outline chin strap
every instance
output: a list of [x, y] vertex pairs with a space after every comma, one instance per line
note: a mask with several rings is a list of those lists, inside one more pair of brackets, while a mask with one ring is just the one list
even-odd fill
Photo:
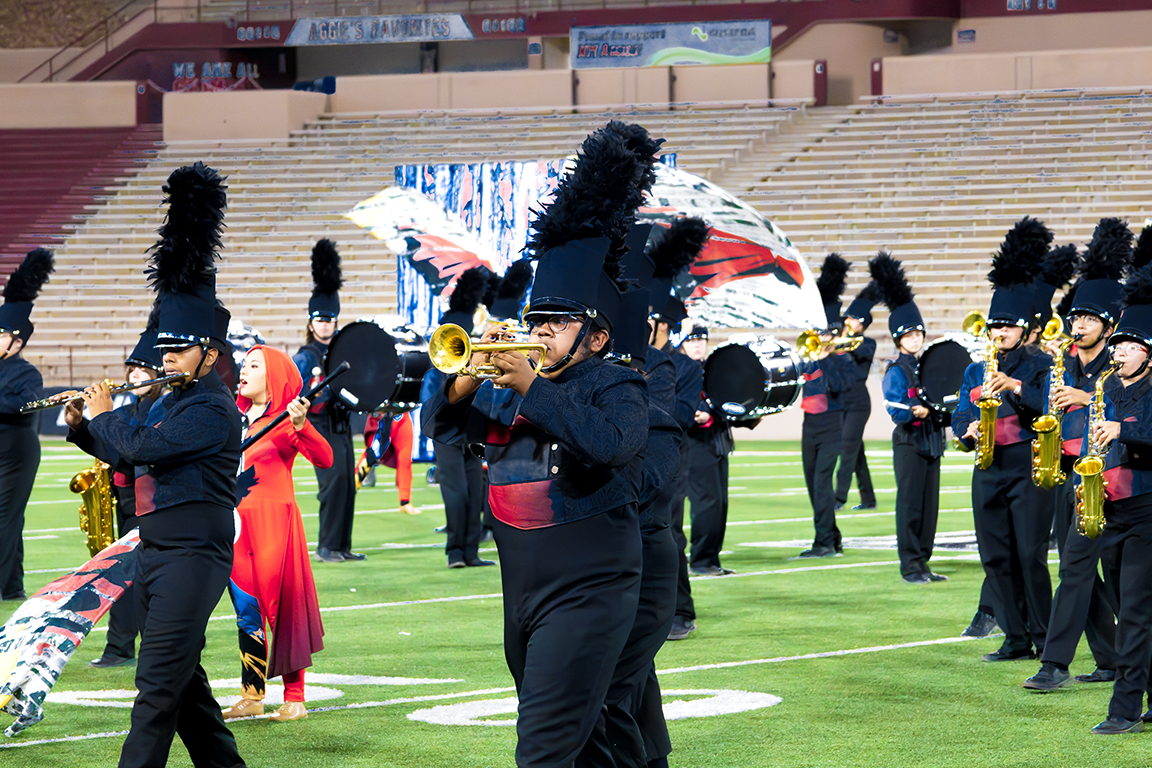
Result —
[[195, 369], [195, 374], [188, 383], [193, 383], [199, 380], [200, 377], [206, 373], [201, 370], [206, 360], [208, 348], [206, 344], [200, 344], [201, 353], [201, 357]]
[[576, 337], [569, 351], [558, 361], [545, 367], [541, 368], [540, 373], [550, 374], [559, 371], [571, 362], [580, 346], [587, 335], [591, 324], [590, 319], [586, 319]]

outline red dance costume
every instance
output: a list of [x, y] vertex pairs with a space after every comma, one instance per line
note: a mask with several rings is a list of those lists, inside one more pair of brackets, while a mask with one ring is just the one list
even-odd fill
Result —
[[[406, 412], [389, 418], [391, 423], [388, 444], [380, 459], [380, 464], [396, 469], [396, 483], [401, 506], [409, 503], [411, 498], [412, 474], [412, 452], [414, 436], [410, 413]], [[365, 443], [370, 446], [373, 437], [376, 433], [381, 420], [374, 416], [369, 418], [365, 428]]]
[[[304, 702], [304, 669], [312, 664], [312, 654], [323, 649], [323, 629], [300, 509], [296, 503], [291, 471], [297, 453], [321, 469], [332, 466], [334, 451], [308, 420], [298, 432], [287, 418], [244, 453], [244, 471], [239, 479], [241, 531], [235, 545], [230, 590], [238, 616], [244, 698], [263, 699], [265, 677], [283, 676], [285, 701]], [[300, 394], [302, 380], [290, 357], [276, 349], [258, 346], [249, 351], [263, 350], [268, 402], [266, 413], [249, 426], [249, 434], [255, 434]], [[237, 405], [243, 413], [252, 405], [248, 397], [237, 396]]]

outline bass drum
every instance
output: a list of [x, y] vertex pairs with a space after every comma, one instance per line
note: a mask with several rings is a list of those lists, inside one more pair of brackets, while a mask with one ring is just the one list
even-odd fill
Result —
[[360, 320], [348, 324], [337, 332], [329, 345], [324, 362], [324, 372], [326, 376], [346, 360], [352, 368], [339, 379], [332, 394], [350, 410], [360, 412], [383, 411], [387, 413], [403, 413], [420, 405], [420, 386], [423, 375], [429, 366], [427, 353], [420, 351], [418, 345], [399, 343], [395, 337], [375, 322]]
[[713, 350], [707, 357], [704, 367], [704, 391], [709, 404], [725, 413], [733, 422], [750, 421], [785, 410], [796, 402], [802, 391], [803, 381], [799, 371], [799, 359], [792, 347], [772, 337], [765, 336], [743, 341], [731, 340]]
[[956, 407], [966, 368], [972, 363], [980, 360], [980, 351], [953, 338], [944, 337], [935, 340], [925, 346], [918, 361], [917, 373], [920, 384], [917, 395], [928, 407], [938, 413], [951, 413]]

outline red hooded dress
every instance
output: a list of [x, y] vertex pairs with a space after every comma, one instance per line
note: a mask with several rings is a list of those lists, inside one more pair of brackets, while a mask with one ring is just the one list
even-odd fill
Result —
[[[334, 454], [329, 444], [307, 420], [298, 432], [287, 418], [244, 453], [244, 472], [241, 476], [242, 498], [238, 505], [242, 529], [234, 547], [233, 583], [258, 600], [262, 617], [271, 631], [267, 676], [273, 678], [311, 666], [311, 655], [323, 648], [323, 629], [300, 509], [296, 503], [291, 469], [298, 453], [319, 468], [331, 467]], [[257, 346], [250, 349], [264, 352], [268, 405], [264, 415], [249, 426], [249, 434], [255, 434], [300, 394], [302, 379], [290, 357], [274, 348]], [[252, 402], [245, 396], [237, 396], [237, 406], [245, 413]], [[254, 468], [255, 478], [246, 472]]]

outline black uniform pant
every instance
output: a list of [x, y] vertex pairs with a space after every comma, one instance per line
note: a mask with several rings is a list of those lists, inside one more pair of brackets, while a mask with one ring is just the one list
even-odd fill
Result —
[[318, 484], [319, 516], [319, 532], [317, 546], [336, 552], [346, 552], [351, 550], [352, 533], [355, 507], [355, 452], [350, 431], [333, 432], [327, 414], [322, 413], [309, 419], [320, 433], [330, 444], [334, 454], [332, 466], [328, 468], [315, 467]]
[[813, 509], [815, 530], [814, 547], [824, 547], [840, 550], [842, 537], [835, 520], [835, 498], [833, 484], [833, 477], [837, 462], [842, 452], [843, 411], [805, 416], [802, 431], [802, 457], [803, 469], [808, 495]]
[[678, 555], [678, 566], [675, 616], [688, 621], [694, 621], [696, 617], [690, 586], [688, 558], [685, 552], [688, 542], [683, 530], [684, 506], [688, 491], [688, 482], [687, 475], [689, 471], [687, 441], [681, 442], [679, 467], [673, 478], [660, 489], [655, 504], [667, 504], [671, 532]]
[[1043, 654], [1051, 606], [1052, 588], [1047, 563], [1048, 548], [1054, 509], [1051, 493], [1035, 486], [1031, 479], [1031, 445], [1028, 441], [1005, 446], [996, 445], [992, 463], [987, 470], [976, 469], [973, 474], [972, 489], [976, 534], [981, 560], [995, 597], [996, 618], [1006, 637], [1004, 646], [1011, 651], [1020, 652], [1034, 647]]
[[604, 729], [596, 728], [619, 657], [634, 625], [640, 589], [642, 547], [635, 504], [628, 504], [584, 519], [548, 528], [521, 530], [497, 521], [494, 532], [500, 555], [503, 592], [505, 657], [519, 696], [516, 757], [517, 766], [568, 768], [580, 756], [580, 766], [615, 766]]
[[846, 504], [853, 474], [855, 474], [861, 503], [867, 505], [876, 505], [876, 498], [866, 458], [863, 433], [871, 412], [870, 408], [863, 410], [850, 410], [845, 412], [843, 432], [842, 452], [835, 484], [835, 496], [837, 504]]
[[901, 574], [905, 576], [929, 571], [928, 562], [932, 556], [934, 540], [938, 521], [941, 459], [926, 457], [918, 453], [914, 445], [893, 442], [893, 460], [896, 483], [896, 527], [897, 545]]
[[[135, 639], [139, 631], [135, 579], [134, 584], [130, 585], [113, 605], [109, 612], [108, 631], [103, 656], [125, 659], [135, 658]], [[117, 526], [118, 537], [122, 537], [138, 526], [138, 519], [135, 515], [135, 497], [131, 488], [115, 487]]]
[[651, 674], [659, 705], [659, 687], [655, 680], [654, 659], [666, 640], [674, 618], [678, 559], [669, 528], [641, 532], [643, 562], [638, 605], [635, 620], [616, 667], [605, 701], [604, 715], [606, 735], [616, 766], [645, 766], [648, 761], [664, 757], [672, 751], [662, 707], [653, 708], [645, 693]]
[[226, 727], [200, 662], [207, 622], [227, 586], [232, 565], [233, 509], [209, 503], [192, 502], [154, 512], [140, 518], [139, 577], [140, 602], [146, 607], [135, 678], [138, 693], [131, 712], [131, 730], [124, 742], [119, 768], [160, 767], [166, 765], [173, 736], [178, 733], [196, 767], [227, 768], [243, 764], [230, 731]]
[[481, 461], [464, 446], [450, 445], [433, 441], [436, 466], [436, 478], [445, 507], [447, 537], [445, 551], [449, 562], [475, 560], [478, 556], [479, 541], [482, 534], [481, 517], [484, 487]]
[[0, 595], [5, 599], [17, 598], [24, 593], [23, 573], [23, 545], [22, 540], [25, 518], [25, 509], [31, 493], [40, 460], [40, 443], [34, 427], [0, 427]]
[[1075, 504], [1075, 487], [1070, 474], [1065, 484], [1056, 490], [1055, 530], [1060, 551], [1059, 584], [1055, 590], [1042, 661], [1055, 663], [1066, 669], [1072, 664], [1081, 635], [1086, 636], [1097, 667], [1104, 669], [1116, 669], [1115, 642], [1116, 638], [1115, 609], [1112, 598], [1098, 572], [1099, 554], [1099, 540], [1080, 535], [1073, 524]]
[[729, 462], [727, 454], [717, 455], [710, 435], [707, 440], [687, 439], [687, 497], [690, 503], [691, 525], [691, 544], [689, 565], [693, 568], [719, 567], [728, 511], [728, 486]]
[[1118, 589], [1119, 603], [1116, 644], [1116, 675], [1108, 714], [1132, 720], [1140, 717], [1149, 680], [1149, 666], [1152, 661], [1152, 495], [1142, 495], [1114, 503], [1105, 502], [1105, 516], [1107, 523], [1099, 543], [1100, 554], [1107, 578]]

